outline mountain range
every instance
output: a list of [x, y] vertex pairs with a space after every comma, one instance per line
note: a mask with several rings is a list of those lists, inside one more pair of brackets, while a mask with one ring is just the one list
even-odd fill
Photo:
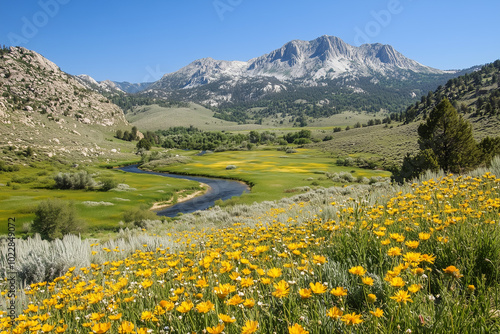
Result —
[[328, 79], [333, 79], [348, 75], [352, 77], [370, 76], [376, 73], [389, 76], [393, 76], [403, 70], [429, 74], [443, 74], [447, 72], [422, 65], [402, 55], [389, 45], [375, 44], [365, 44], [359, 47], [351, 46], [335, 36], [323, 36], [311, 41], [294, 40], [268, 54], [246, 61], [224, 61], [207, 58], [197, 60], [185, 67], [173, 73], [166, 74], [158, 81], [152, 84], [148, 89], [153, 90], [159, 89], [172, 90], [198, 87], [225, 78], [235, 81], [243, 81], [249, 78], [275, 78], [282, 82], [288, 82], [299, 81], [301, 85], [315, 86]]
[[443, 84], [450, 79], [473, 69], [461, 71], [452, 70], [446, 71], [426, 66], [406, 57], [391, 46], [378, 43], [374, 44], [365, 44], [358, 47], [347, 44], [338, 37], [325, 35], [310, 41], [294, 40], [267, 54], [245, 61], [230, 61], [207, 58], [196, 60], [175, 72], [166, 74], [157, 82], [142, 84], [121, 83], [107, 81], [97, 82], [88, 76], [78, 76], [82, 84], [101, 92], [134, 93], [155, 98], [189, 102], [197, 102], [228, 114], [233, 113], [232, 108], [268, 107], [271, 102], [279, 101], [289, 103], [298, 100], [304, 100], [313, 105], [319, 105], [329, 110], [326, 114], [336, 113], [346, 109], [375, 111], [384, 110], [392, 112], [402, 111], [417, 98]]

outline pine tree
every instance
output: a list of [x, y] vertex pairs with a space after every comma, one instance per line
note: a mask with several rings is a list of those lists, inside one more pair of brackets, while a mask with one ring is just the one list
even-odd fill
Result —
[[473, 137], [470, 124], [460, 116], [452, 105], [447, 99], [443, 99], [430, 113], [426, 123], [421, 124], [418, 129], [419, 139], [419, 145], [421, 150], [431, 149], [434, 153], [441, 169], [447, 172], [459, 173], [460, 172], [470, 170], [477, 166], [479, 162], [479, 149]]

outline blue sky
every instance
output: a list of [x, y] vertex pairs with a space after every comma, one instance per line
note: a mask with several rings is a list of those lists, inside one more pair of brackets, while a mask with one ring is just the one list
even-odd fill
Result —
[[22, 0], [18, 1], [0, 1], [0, 44], [22, 46], [40, 53], [71, 74], [89, 74], [97, 80], [140, 82], [158, 80], [162, 74], [175, 71], [197, 59], [207, 57], [228, 60], [246, 60], [268, 53], [293, 39], [311, 40], [323, 35], [334, 35], [353, 45], [376, 43], [390, 44], [406, 56], [429, 66], [441, 69], [460, 69], [500, 59], [500, 25], [498, 21], [500, 1], [492, 0], [462, 1], [438, 0], [356, 0], [352, 1], [328, 0], [290, 0], [286, 1], [252, 0], [188, 0], [184, 1], [156, 0], [133, 1], [127, 0]]

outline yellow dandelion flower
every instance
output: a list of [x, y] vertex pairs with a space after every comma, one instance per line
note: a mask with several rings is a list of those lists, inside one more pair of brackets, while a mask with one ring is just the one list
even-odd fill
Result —
[[452, 265], [453, 266], [449, 266], [443, 270], [445, 273], [450, 275], [457, 279], [463, 277], [463, 275], [461, 275], [459, 269]]
[[311, 291], [315, 294], [322, 294], [326, 292], [327, 291], [327, 287], [321, 283], [319, 282], [315, 282], [317, 283], [310, 283], [309, 285], [311, 289]]
[[413, 249], [414, 249], [418, 248], [419, 244], [419, 241], [406, 241], [405, 244], [408, 248]]
[[198, 304], [197, 304], [196, 308], [199, 313], [206, 313], [210, 311], [214, 310], [215, 306], [211, 301], [205, 301], [207, 302], [202, 302]]
[[134, 331], [134, 324], [128, 321], [123, 321], [120, 325], [118, 329], [119, 334], [133, 333]]
[[227, 295], [235, 291], [236, 291], [236, 286], [234, 286], [230, 284], [226, 283], [228, 284], [219, 284], [219, 286], [218, 287], [214, 287], [214, 293], [219, 297], [217, 298], [223, 299], [227, 297]]
[[381, 244], [385, 246], [390, 244], [391, 240], [390, 242], [390, 239], [383, 239], [385, 240], [381, 240]]
[[341, 320], [347, 325], [353, 325], [362, 323], [363, 321], [361, 318], [361, 314], [356, 314], [354, 311], [353, 313], [347, 314], [342, 316]]
[[93, 326], [92, 327], [92, 331], [97, 334], [102, 334], [107, 332], [111, 327], [111, 323], [97, 323]]
[[38, 312], [38, 306], [32, 305], [34, 304], [29, 304], [27, 308], [24, 312], [25, 313], [33, 312], [34, 313]]
[[247, 278], [242, 278], [240, 282], [241, 287], [249, 287], [253, 285], [254, 283], [253, 279], [250, 277], [245, 277]]
[[229, 317], [231, 316], [223, 314], [218, 314], [218, 318], [224, 322], [225, 323], [233, 323], [237, 320], [233, 317]]
[[362, 283], [370, 286], [373, 286], [374, 282], [374, 280], [370, 277], [367, 276], [362, 278]]
[[197, 281], [195, 286], [199, 288], [204, 288], [209, 286], [209, 285], [206, 279], [203, 278], [198, 280]]
[[229, 277], [231, 280], [235, 280], [235, 281], [239, 279], [240, 278], [240, 274], [237, 272], [232, 272], [229, 276]]
[[243, 306], [247, 308], [251, 308], [254, 307], [255, 303], [255, 300], [253, 299], [247, 299], [243, 302]]
[[393, 277], [389, 282], [392, 287], [403, 287], [405, 286], [405, 282], [404, 281], [401, 277], [397, 276], [398, 277]]
[[370, 303], [375, 303], [375, 302], [377, 299], [376, 295], [374, 294], [368, 294], [367, 297], [367, 301]]
[[299, 289], [299, 294], [302, 299], [307, 299], [311, 297], [312, 291], [311, 289]]
[[92, 313], [89, 318], [90, 320], [97, 321], [101, 321], [99, 320], [105, 316], [105, 314], [103, 313]]
[[355, 275], [364, 276], [366, 272], [366, 270], [361, 266], [356, 266], [349, 269], [349, 271], [350, 273]]
[[415, 275], [420, 276], [422, 276], [424, 274], [425, 270], [422, 268], [417, 268], [412, 271]]
[[277, 278], [281, 276], [282, 274], [282, 270], [279, 268], [272, 268], [267, 271], [267, 276], [271, 277], [272, 278]]
[[274, 296], [278, 298], [282, 298], [287, 296], [288, 295], [290, 291], [289, 289], [289, 285], [286, 281], [282, 280], [276, 284], [273, 285], [275, 289], [275, 291], [271, 294]]
[[397, 247], [392, 247], [387, 251], [387, 255], [392, 256], [398, 256], [402, 255], [401, 248]]
[[421, 258], [421, 262], [422, 261], [433, 264], [436, 258], [436, 256], [427, 254], [422, 254]]
[[374, 316], [378, 318], [382, 317], [384, 313], [382, 309], [378, 308], [376, 308], [375, 311], [370, 311], [370, 313]]
[[412, 284], [412, 285], [408, 287], [408, 291], [411, 293], [415, 293], [419, 291], [422, 287], [420, 284]]
[[421, 253], [412, 252], [408, 252], [403, 255], [403, 260], [408, 263], [415, 263], [417, 264], [421, 262], [422, 261], [422, 257]]
[[265, 285], [269, 284], [271, 283], [271, 279], [269, 278], [264, 277], [262, 278], [261, 278], [260, 282]]
[[410, 296], [407, 291], [403, 290], [399, 290], [395, 295], [390, 297], [392, 299], [399, 303], [403, 303], [405, 304], [408, 302], [413, 302], [410, 298]]
[[143, 311], [141, 314], [141, 320], [146, 321], [158, 321], [158, 320], [152, 312], [148, 311]]
[[289, 334], [309, 334], [309, 331], [305, 330], [300, 324], [295, 323], [293, 326], [289, 326], [288, 328]]
[[56, 325], [44, 324], [41, 328], [42, 332], [47, 333], [53, 330], [55, 326]]
[[226, 324], [222, 323], [216, 326], [212, 327], [206, 327], [206, 331], [210, 334], [221, 334], [225, 327], [225, 325]]
[[243, 325], [241, 334], [251, 334], [256, 332], [259, 326], [258, 322], [257, 321], [253, 321], [250, 320], [246, 321], [244, 327]]
[[222, 275], [222, 273], [230, 272], [233, 268], [232, 264], [230, 262], [226, 261], [222, 261], [221, 263], [221, 267], [219, 271]]
[[163, 300], [159, 302], [159, 306], [160, 306], [167, 311], [174, 309], [175, 305], [172, 301], [169, 301]]
[[194, 306], [194, 304], [190, 301], [184, 301], [175, 309], [179, 312], [182, 313], [186, 313], [190, 311]]
[[235, 295], [226, 301], [226, 304], [236, 306], [234, 305], [238, 305], [244, 302], [244, 300], [237, 294]]
[[64, 324], [63, 326], [58, 326], [55, 330], [56, 333], [63, 333], [67, 330], [68, 326], [69, 325]]
[[347, 294], [347, 289], [346, 289], [342, 287], [338, 287], [331, 290], [330, 293], [335, 296], [338, 297], [346, 296]]
[[333, 319], [337, 319], [339, 318], [343, 315], [343, 311], [337, 307], [335, 306], [328, 310], [326, 315], [331, 318]]
[[325, 257], [321, 255], [313, 255], [313, 263], [317, 265], [321, 265], [327, 262], [327, 261], [326, 257]]
[[422, 232], [420, 233], [419, 234], [419, 239], [423, 241], [428, 240], [431, 236], [431, 234], [430, 233], [426, 233]]

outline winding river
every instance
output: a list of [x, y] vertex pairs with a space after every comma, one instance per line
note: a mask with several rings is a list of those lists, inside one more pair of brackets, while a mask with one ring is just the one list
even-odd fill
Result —
[[235, 196], [239, 196], [245, 192], [249, 192], [250, 188], [245, 184], [238, 181], [214, 178], [190, 176], [157, 172], [145, 171], [138, 168], [138, 165], [131, 165], [119, 168], [119, 170], [132, 173], [157, 175], [161, 176], [195, 181], [207, 184], [211, 188], [204, 194], [184, 202], [179, 203], [167, 208], [155, 212], [160, 216], [173, 217], [180, 213], [189, 213], [200, 210], [204, 210], [214, 205], [215, 201], [220, 199], [225, 200]]

